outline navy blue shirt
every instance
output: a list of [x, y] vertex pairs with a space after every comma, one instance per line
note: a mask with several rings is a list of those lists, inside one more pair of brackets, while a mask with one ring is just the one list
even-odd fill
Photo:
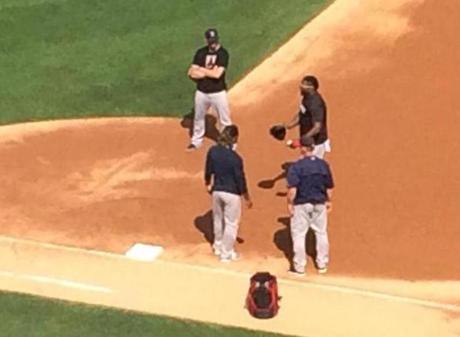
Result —
[[290, 166], [287, 175], [288, 188], [297, 187], [297, 192], [294, 201], [295, 206], [296, 205], [308, 203], [317, 204], [322, 204], [328, 201], [327, 189], [332, 189], [334, 185], [333, 179], [330, 168], [327, 162], [317, 157], [311, 156], [299, 160]]
[[216, 145], [211, 147], [207, 154], [205, 172], [205, 181], [208, 186], [211, 181], [212, 175], [214, 178], [212, 191], [220, 191], [240, 195], [247, 193], [247, 186], [243, 166], [243, 160], [236, 152], [229, 148], [222, 145]]

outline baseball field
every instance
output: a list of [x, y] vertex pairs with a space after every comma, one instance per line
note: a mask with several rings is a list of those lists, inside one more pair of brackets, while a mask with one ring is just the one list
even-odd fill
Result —
[[[457, 130], [460, 120], [457, 85], [460, 44], [458, 38], [460, 2], [428, 0], [286, 1], [219, 2], [209, 9], [209, 1], [166, 2], [76, 1], [0, 1], [0, 21], [4, 29], [0, 82], [0, 180], [0, 290], [0, 319], [6, 336], [147, 336], [264, 336], [269, 333], [314, 337], [345, 336], [458, 336], [460, 332], [460, 231], [457, 206], [460, 194], [460, 143]], [[241, 131], [238, 152], [243, 156], [254, 208], [243, 213], [237, 248], [243, 259], [227, 265], [220, 264], [211, 253], [212, 224], [209, 197], [203, 187], [203, 163], [217, 126], [215, 116], [209, 115], [205, 146], [192, 154], [184, 151], [189, 139], [190, 121], [186, 115], [191, 109], [194, 87], [185, 74], [195, 50], [203, 44], [202, 33], [210, 26], [218, 27], [224, 45], [231, 53], [229, 74], [231, 115]], [[320, 90], [328, 104], [332, 152], [327, 155], [336, 179], [333, 210], [330, 215], [331, 264], [327, 276], [317, 276], [310, 260], [303, 280], [286, 274], [292, 252], [285, 198], [284, 164], [296, 160], [297, 154], [269, 137], [268, 127], [291, 117], [298, 109], [298, 81], [309, 72], [320, 78]], [[270, 321], [255, 320], [242, 308], [251, 273], [266, 269], [278, 276], [282, 301], [279, 315]], [[153, 262], [135, 261], [124, 255], [136, 242], [161, 246], [165, 251]], [[76, 304], [16, 294], [23, 293], [85, 304]]]
[[9, 293], [0, 293], [0, 314], [3, 322], [2, 335], [6, 337], [25, 336], [60, 336], [64, 337], [71, 336], [111, 336], [115, 337], [136, 336], [160, 336], [173, 337], [186, 335], [192, 337], [234, 336], [249, 337], [274, 337], [274, 334], [258, 332], [235, 328], [222, 327], [212, 324], [199, 323], [126, 311], [54, 300], [46, 300], [28, 295]]
[[132, 2], [119, 0], [90, 1], [34, 0], [1, 0], [0, 5], [0, 22], [8, 33], [1, 37], [2, 51], [0, 58], [2, 73], [0, 81], [0, 124], [17, 122], [82, 117], [123, 116], [180, 116], [190, 109], [190, 98], [193, 92], [193, 84], [183, 78], [192, 59], [193, 53], [204, 41], [203, 32], [209, 27], [218, 26], [228, 48], [232, 50], [230, 83], [235, 83], [323, 8], [331, 0], [293, 0], [282, 6], [273, 0], [217, 2], [210, 5], [210, 0], [176, 1], [161, 0]]

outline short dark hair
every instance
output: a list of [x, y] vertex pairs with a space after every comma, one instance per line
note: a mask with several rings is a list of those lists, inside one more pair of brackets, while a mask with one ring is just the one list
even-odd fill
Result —
[[235, 141], [235, 140], [239, 135], [239, 130], [237, 126], [235, 125], [227, 125], [229, 126], [225, 126], [220, 135], [219, 134], [218, 142], [223, 145], [232, 145]]
[[234, 125], [231, 125], [225, 126], [223, 132], [226, 133], [233, 138], [237, 137], [239, 134], [239, 130], [237, 126], [233, 124]]
[[303, 78], [302, 83], [307, 83], [312, 85], [315, 89], [316, 90], [318, 90], [319, 86], [319, 82], [317, 78], [315, 76], [311, 75], [308, 75]]

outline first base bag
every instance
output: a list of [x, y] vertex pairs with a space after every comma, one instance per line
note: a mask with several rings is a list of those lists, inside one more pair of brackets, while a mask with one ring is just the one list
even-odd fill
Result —
[[267, 272], [258, 272], [251, 277], [249, 290], [247, 296], [246, 303], [246, 307], [251, 315], [256, 318], [265, 319], [274, 317], [278, 313], [279, 307], [279, 302], [280, 298], [278, 295], [278, 290], [276, 277]]

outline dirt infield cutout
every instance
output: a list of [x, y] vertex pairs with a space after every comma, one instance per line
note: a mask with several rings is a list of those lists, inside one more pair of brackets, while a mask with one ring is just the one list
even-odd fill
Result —
[[[457, 199], [452, 196], [460, 195], [460, 183], [456, 178], [460, 163], [447, 159], [460, 152], [456, 129], [459, 124], [458, 103], [450, 103], [455, 89], [444, 83], [456, 83], [456, 56], [460, 43], [453, 35], [458, 23], [449, 13], [459, 12], [460, 5], [453, 3], [438, 6], [434, 0], [349, 1], [338, 0], [230, 91], [233, 116], [242, 131], [238, 150], [244, 155], [255, 207], [243, 215], [239, 248], [244, 260], [225, 269], [210, 255], [210, 203], [201, 179], [206, 147], [193, 154], [184, 153], [189, 131], [176, 119], [105, 119], [36, 123], [0, 127], [1, 184], [0, 207], [0, 288], [231, 325], [306, 336], [383, 336], [387, 335], [454, 336], [460, 333], [458, 314], [460, 269], [458, 258]], [[332, 257], [331, 276], [317, 277], [311, 262], [308, 267], [308, 278], [302, 282], [285, 279], [290, 245], [284, 198], [283, 165], [297, 155], [267, 137], [268, 126], [291, 117], [298, 103], [297, 82], [307, 71], [317, 74], [329, 106], [333, 148], [330, 160], [338, 181], [330, 224]], [[251, 271], [269, 269], [281, 276], [284, 293], [280, 318], [264, 323], [251, 320], [240, 305]], [[166, 247], [164, 253], [153, 263], [128, 261], [122, 254], [138, 241]], [[185, 293], [191, 303], [203, 305], [193, 310], [151, 299], [162, 294], [151, 285], [170, 286]], [[213, 310], [203, 294], [211, 294], [222, 310]], [[188, 284], [168, 284], [174, 276], [184, 277]], [[443, 54], [442, 62], [435, 57], [438, 50]], [[436, 98], [430, 96], [433, 85], [436, 89]], [[432, 114], [437, 110], [443, 123]]]

